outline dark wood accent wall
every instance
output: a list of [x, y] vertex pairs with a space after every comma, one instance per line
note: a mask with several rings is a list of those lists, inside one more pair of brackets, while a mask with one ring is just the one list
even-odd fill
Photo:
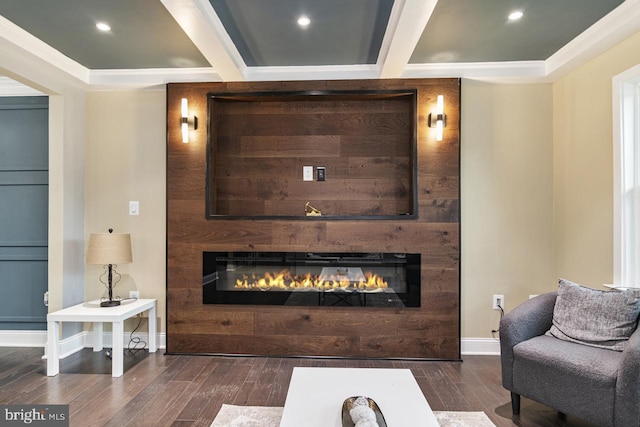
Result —
[[[395, 80], [201, 83], [174, 83], [167, 88], [167, 353], [204, 353], [353, 357], [458, 359], [460, 355], [460, 128], [460, 79], [405, 79]], [[206, 219], [207, 126], [190, 132], [190, 143], [182, 144], [180, 132], [180, 98], [188, 98], [191, 112], [203, 119], [207, 114], [207, 97], [209, 93], [222, 93], [331, 90], [395, 90], [417, 89], [417, 105], [417, 189], [418, 207], [417, 218], [384, 220], [278, 219]], [[377, 252], [421, 253], [421, 307], [404, 309], [363, 307], [287, 307], [206, 305], [202, 303], [202, 251], [250, 251]], [[435, 109], [437, 94], [444, 94], [447, 119], [443, 141], [435, 141], [435, 130], [427, 127], [428, 114]]]

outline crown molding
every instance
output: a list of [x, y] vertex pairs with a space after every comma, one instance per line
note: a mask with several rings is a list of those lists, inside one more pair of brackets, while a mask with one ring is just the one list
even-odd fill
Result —
[[276, 81], [280, 80], [284, 81], [299, 80], [332, 80], [355, 79], [376, 79], [380, 78], [380, 68], [376, 65], [345, 65], [343, 66], [313, 66], [291, 67], [286, 66], [278, 67], [248, 67], [245, 71], [244, 76], [247, 81]]
[[522, 83], [531, 82], [538, 82], [545, 74], [546, 67], [544, 61], [515, 61], [511, 62], [462, 63], [408, 64], [402, 76], [404, 78], [428, 78], [459, 77], [479, 80], [483, 80], [501, 82], [518, 82]]
[[90, 72], [89, 81], [90, 85], [89, 90], [94, 91], [128, 90], [135, 89], [159, 89], [164, 87], [167, 83], [184, 82], [212, 82], [223, 81], [220, 75], [210, 68], [181, 68], [177, 69], [170, 68], [166, 69], [146, 69], [96, 70]]

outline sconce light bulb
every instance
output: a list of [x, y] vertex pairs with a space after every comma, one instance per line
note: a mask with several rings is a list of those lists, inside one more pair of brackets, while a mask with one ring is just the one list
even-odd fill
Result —
[[183, 122], [181, 123], [182, 141], [184, 143], [188, 143], [189, 141], [189, 133], [188, 124], [187, 122]]
[[439, 114], [443, 114], [444, 112], [444, 99], [443, 95], [438, 95], [437, 98], [436, 113]]
[[437, 120], [436, 125], [436, 140], [438, 141], [442, 141], [443, 139], [443, 120]]
[[188, 101], [186, 98], [182, 98], [181, 101], [181, 117], [186, 118], [188, 117]]

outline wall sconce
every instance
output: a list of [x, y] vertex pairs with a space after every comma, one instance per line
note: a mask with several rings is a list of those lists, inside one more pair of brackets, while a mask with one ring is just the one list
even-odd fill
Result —
[[436, 128], [436, 141], [442, 141], [443, 137], [443, 129], [446, 124], [446, 116], [444, 113], [444, 99], [443, 95], [438, 95], [437, 98], [436, 110], [434, 113], [430, 113], [428, 117], [428, 123], [429, 127]]
[[191, 121], [189, 120], [188, 103], [187, 98], [181, 98], [181, 117], [180, 124], [181, 122], [182, 143], [189, 143], [189, 129], [191, 126], [193, 130], [197, 130], [197, 125], [198, 123], [197, 116], [193, 115]]

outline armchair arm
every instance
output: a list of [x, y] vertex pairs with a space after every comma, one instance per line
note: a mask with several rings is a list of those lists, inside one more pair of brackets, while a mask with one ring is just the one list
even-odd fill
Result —
[[614, 424], [617, 426], [636, 426], [640, 425], [640, 407], [637, 402], [640, 402], [640, 328], [637, 328], [625, 345], [622, 362], [618, 372], [618, 376], [616, 386], [616, 391], [614, 413]]
[[502, 382], [504, 387], [509, 390], [513, 391], [513, 347], [521, 342], [537, 336], [542, 335], [551, 327], [557, 292], [543, 294], [526, 301], [515, 308], [504, 316], [500, 323], [500, 339], [502, 374]]

